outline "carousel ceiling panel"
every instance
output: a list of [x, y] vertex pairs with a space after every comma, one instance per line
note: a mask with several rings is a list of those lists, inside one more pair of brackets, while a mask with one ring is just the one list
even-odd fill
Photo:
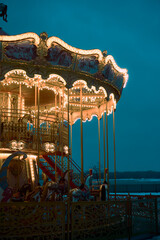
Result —
[[66, 43], [60, 39], [56, 37], [50, 37], [49, 39], [47, 33], [41, 33], [39, 37], [36, 33], [27, 33], [23, 34], [14, 36], [6, 36], [4, 35], [0, 36], [0, 43], [2, 43], [1, 68], [0, 79], [4, 79], [4, 75], [9, 71], [15, 69], [21, 69], [25, 71], [28, 76], [34, 76], [34, 74], [40, 74], [43, 79], [47, 79], [50, 74], [57, 74], [65, 80], [67, 88], [71, 88], [73, 84], [76, 80], [81, 79], [86, 81], [88, 86], [91, 85], [95, 86], [98, 90], [100, 86], [103, 86], [107, 92], [114, 93], [115, 97], [117, 101], [120, 99], [121, 93], [127, 82], [128, 78], [127, 69], [122, 69], [118, 67], [111, 55], [107, 55], [106, 51], [102, 52], [98, 49], [90, 50], [82, 50], [71, 46]]
[[9, 58], [17, 60], [22, 60], [29, 61], [34, 60], [37, 56], [36, 50], [36, 46], [32, 44], [31, 45], [29, 41], [23, 41], [25, 42], [9, 43], [5, 48], [5, 55]]
[[72, 56], [70, 52], [66, 52], [62, 47], [57, 44], [53, 44], [51, 48], [48, 49], [48, 54], [46, 58], [47, 60], [48, 61], [53, 65], [68, 67], [71, 66], [73, 57]]

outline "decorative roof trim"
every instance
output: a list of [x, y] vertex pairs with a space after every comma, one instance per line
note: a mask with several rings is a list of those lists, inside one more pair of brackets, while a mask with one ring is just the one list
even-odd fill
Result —
[[59, 44], [69, 51], [70, 51], [77, 54], [84, 55], [94, 55], [92, 54], [96, 55], [95, 54], [99, 56], [98, 59], [101, 61], [103, 57], [103, 56], [102, 52], [98, 49], [88, 50], [82, 50], [78, 48], [73, 47], [69, 45], [59, 38], [57, 37], [51, 37], [47, 39], [47, 43], [46, 43], [49, 49], [51, 46], [53, 42], [54, 44], [54, 42]]
[[4, 35], [0, 35], [0, 41], [2, 41], [7, 42], [5, 41], [11, 42], [23, 40], [28, 39], [34, 39], [34, 43], [36, 46], [39, 45], [40, 41], [40, 37], [35, 33], [30, 32], [26, 33], [17, 35], [8, 36]]
[[120, 68], [116, 63], [112, 55], [108, 55], [105, 59], [105, 64], [107, 64], [109, 60], [110, 61], [111, 61], [114, 67], [118, 72], [123, 74], [124, 79], [124, 83], [123, 88], [125, 88], [128, 80], [128, 76], [129, 78], [127, 71], [128, 73], [128, 70], [123, 68]]

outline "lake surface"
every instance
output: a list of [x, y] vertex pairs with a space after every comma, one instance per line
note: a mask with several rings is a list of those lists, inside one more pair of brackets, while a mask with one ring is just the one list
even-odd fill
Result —
[[[116, 179], [116, 189], [117, 193], [151, 193], [156, 194], [160, 193], [160, 179], [147, 179], [141, 178], [139, 179]], [[109, 182], [109, 188], [111, 193], [115, 191], [115, 181], [114, 179], [110, 179]], [[96, 179], [94, 179], [92, 183], [94, 184], [92, 185], [96, 185], [97, 183]], [[101, 181], [103, 184], [103, 179]]]

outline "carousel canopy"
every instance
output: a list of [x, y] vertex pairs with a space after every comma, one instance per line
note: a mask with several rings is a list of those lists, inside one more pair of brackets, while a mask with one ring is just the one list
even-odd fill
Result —
[[[12, 36], [7, 36], [1, 28], [0, 30], [0, 60], [1, 64], [0, 71], [0, 79], [3, 80], [6, 78], [8, 73], [14, 70], [19, 70], [24, 72], [27, 78], [33, 78], [37, 75], [39, 75], [43, 81], [48, 81], [53, 74], [59, 77], [60, 81], [64, 84], [66, 88], [72, 88], [78, 80], [84, 81], [89, 88], [93, 87], [97, 90], [101, 88], [105, 89], [106, 93], [106, 97], [109, 97], [112, 93], [117, 103], [120, 98], [121, 94], [127, 82], [128, 78], [127, 70], [119, 68], [111, 55], [107, 55], [106, 51], [101, 52], [99, 49], [91, 50], [83, 50], [72, 47], [57, 37], [48, 37], [46, 33], [41, 33], [39, 37], [36, 33], [28, 33]], [[104, 94], [102, 91], [98, 94]]]

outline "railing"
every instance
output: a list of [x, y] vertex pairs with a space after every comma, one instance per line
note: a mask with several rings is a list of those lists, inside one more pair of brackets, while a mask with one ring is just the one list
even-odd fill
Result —
[[0, 239], [14, 239], [18, 240], [29, 239], [48, 239], [75, 240], [80, 239], [88, 240], [93, 239], [97, 240], [102, 239], [117, 239], [122, 238], [127, 239], [131, 239], [136, 236], [139, 239], [144, 239], [148, 236], [149, 237], [158, 234], [160, 230], [159, 226], [160, 222], [159, 210], [158, 208], [157, 199], [142, 199], [144, 200], [127, 201], [83, 202], [45, 202], [39, 203], [35, 202], [3, 203], [0, 204]]
[[0, 140], [3, 144], [3, 147], [9, 147], [9, 142], [13, 140], [17, 141], [21, 140], [25, 142], [27, 146], [25, 147], [33, 149], [37, 149], [38, 136], [39, 138], [40, 148], [43, 148], [43, 143], [48, 142], [54, 143], [58, 146], [60, 146], [63, 141], [63, 145], [67, 145], [67, 133], [68, 135], [66, 123], [63, 124], [63, 135], [61, 129], [62, 125], [59, 121], [57, 116], [43, 113], [40, 113], [39, 122], [39, 129], [38, 126], [37, 116], [33, 115], [32, 115], [30, 111], [20, 111], [19, 109], [11, 110], [6, 109], [2, 108], [0, 112]]
[[[73, 170], [72, 176], [72, 180], [75, 185], [76, 186], [80, 186], [81, 184], [81, 169], [77, 163], [69, 156], [69, 169]], [[62, 156], [57, 156], [56, 158], [56, 162], [57, 166], [63, 173], [68, 170], [68, 156], [64, 156], [62, 161]], [[49, 157], [55, 164], [55, 156], [49, 155]], [[84, 178], [86, 177], [84, 174]]]
[[65, 240], [65, 204], [62, 202], [44, 202], [40, 203], [34, 202], [23, 203], [17, 202], [19, 203], [6, 203], [8, 204], [2, 203], [0, 205], [0, 239], [4, 239], [11, 240], [11, 239], [18, 240], [34, 239], [38, 240], [43, 239], [41, 240], [50, 239], [56, 239]]

